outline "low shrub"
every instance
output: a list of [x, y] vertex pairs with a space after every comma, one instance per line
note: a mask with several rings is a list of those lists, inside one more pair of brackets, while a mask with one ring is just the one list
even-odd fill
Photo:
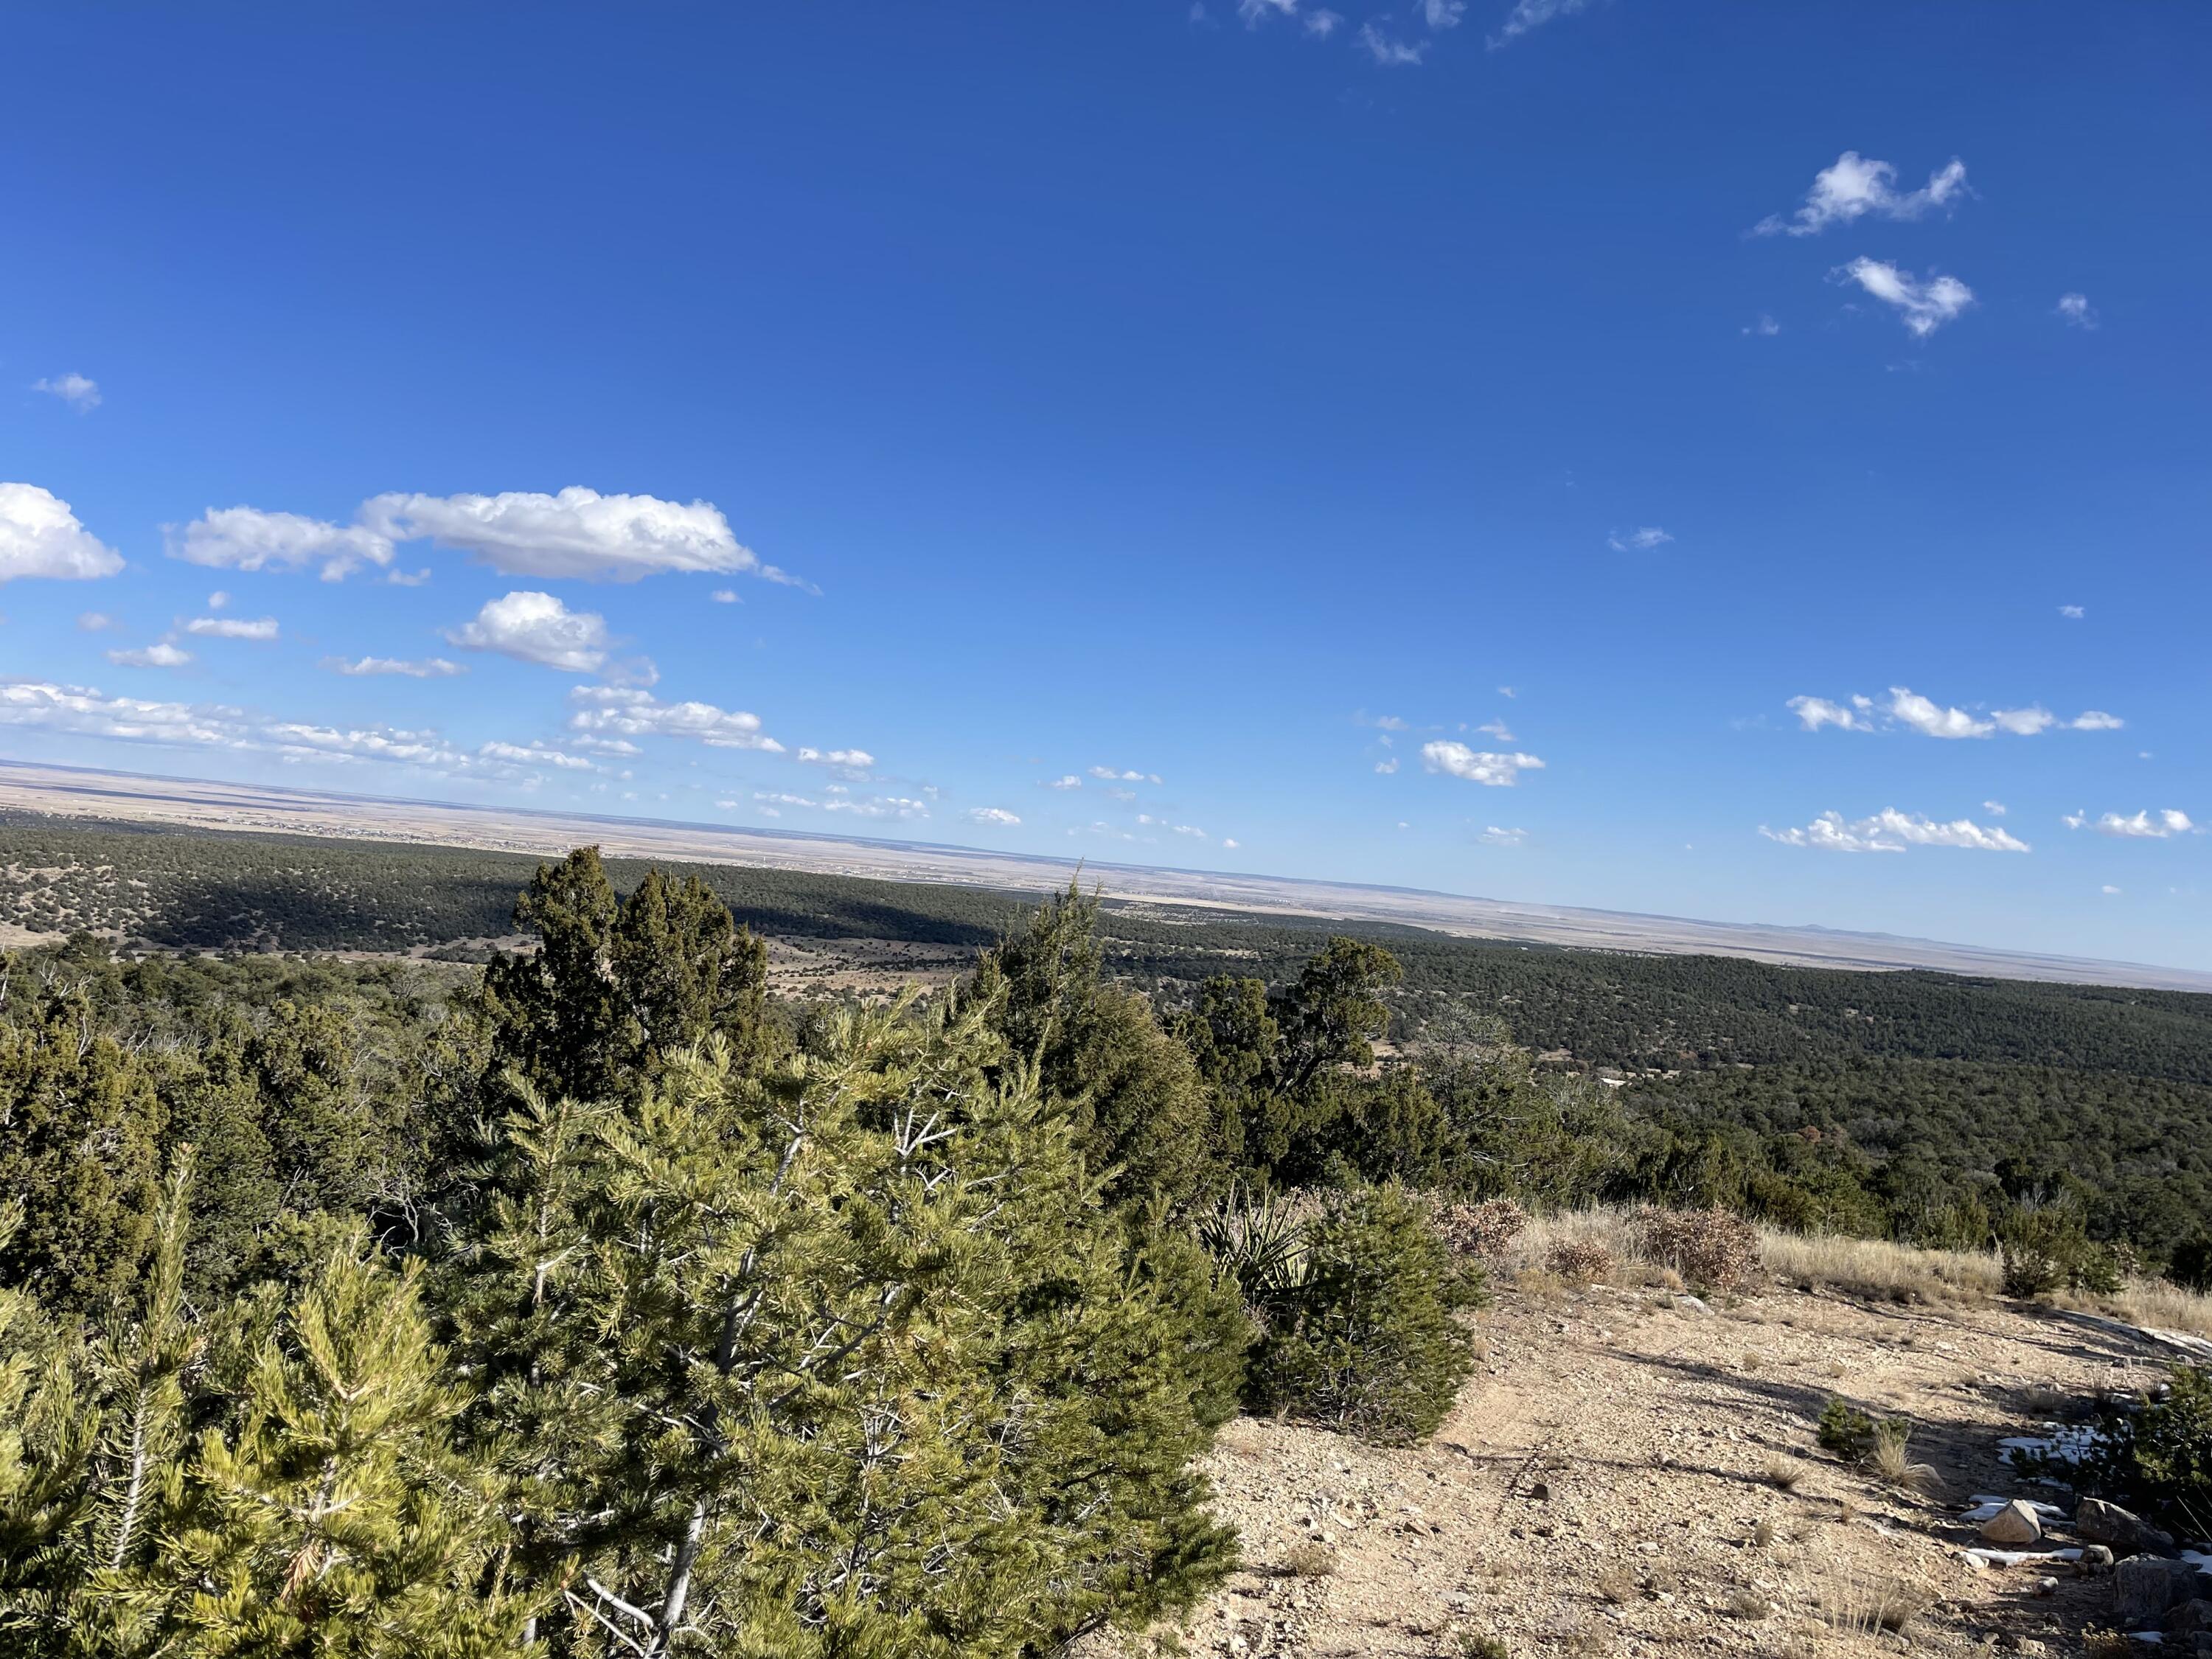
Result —
[[1297, 1280], [1260, 1295], [1254, 1309], [1262, 1330], [1247, 1372], [1247, 1403], [1259, 1410], [1285, 1410], [1383, 1443], [1402, 1443], [1425, 1437], [1440, 1423], [1473, 1368], [1472, 1338], [1453, 1315], [1485, 1299], [1481, 1275], [1455, 1260], [1419, 1201], [1394, 1185], [1334, 1194], [1304, 1230], [1302, 1273]]
[[1751, 1282], [1759, 1269], [1759, 1235], [1751, 1224], [1732, 1212], [1717, 1208], [1694, 1211], [1661, 1208], [1645, 1212], [1638, 1220], [1638, 1252], [1656, 1265], [1674, 1270], [1690, 1285], [1702, 1290], [1723, 1293], [1735, 1291]]
[[1495, 1258], [1527, 1227], [1529, 1218], [1527, 1212], [1510, 1198], [1497, 1198], [1479, 1204], [1455, 1203], [1440, 1207], [1435, 1219], [1439, 1232], [1455, 1253]]
[[1612, 1251], [1594, 1240], [1570, 1240], [1556, 1244], [1547, 1255], [1545, 1264], [1547, 1270], [1571, 1284], [1584, 1285], [1602, 1281], [1612, 1276], [1616, 1266]]
[[1875, 1419], [1839, 1398], [1830, 1398], [1816, 1425], [1816, 1440], [1822, 1448], [1854, 1463], [1864, 1458], [1874, 1448], [1878, 1427]]
[[2135, 1411], [2116, 1410], [2104, 1413], [2079, 1461], [2064, 1463], [2045, 1459], [2014, 1460], [2023, 1470], [2060, 1477], [2081, 1491], [2124, 1504], [2182, 1533], [2201, 1536], [2212, 1524], [2212, 1370], [2183, 1364], [2173, 1368], [2165, 1396]]

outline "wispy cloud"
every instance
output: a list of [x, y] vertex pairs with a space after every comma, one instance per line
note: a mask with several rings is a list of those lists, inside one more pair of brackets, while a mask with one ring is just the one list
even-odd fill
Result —
[[1893, 264], [1861, 256], [1833, 272], [1837, 280], [1856, 282], [1865, 293], [1897, 310], [1905, 327], [1917, 338], [1925, 338], [1963, 313], [1974, 301], [1973, 293], [1963, 282], [1948, 276], [1936, 276], [1923, 283]]
[[271, 642], [279, 637], [279, 624], [274, 617], [254, 619], [219, 617], [194, 617], [183, 623], [183, 632], [196, 636]]
[[1134, 769], [1117, 769], [1109, 766], [1094, 765], [1088, 769], [1091, 777], [1104, 781], [1127, 782], [1148, 782], [1158, 786], [1162, 781], [1159, 775], [1142, 772]]
[[1530, 753], [1477, 751], [1456, 741], [1442, 740], [1425, 743], [1421, 751], [1425, 769], [1490, 787], [1510, 787], [1517, 783], [1521, 772], [1544, 769], [1545, 762]]
[[2070, 325], [2087, 330], [2095, 330], [2100, 325], [2100, 318], [2085, 295], [2078, 292], [2070, 292], [2061, 295], [2054, 308], [2055, 313]]
[[1778, 336], [1782, 331], [1781, 325], [1770, 314], [1761, 313], [1754, 322], [1743, 327], [1741, 332], [1746, 335], [1764, 337]]
[[1488, 37], [1487, 45], [1491, 50], [1497, 50], [1559, 18], [1576, 15], [1586, 9], [1591, 0], [1517, 0], [1497, 33]]
[[124, 666], [170, 669], [187, 665], [195, 659], [192, 654], [167, 641], [161, 641], [143, 647], [114, 649], [105, 653], [109, 662]]
[[2086, 615], [2085, 608], [2079, 605], [2063, 605], [2057, 607], [2058, 612], [2063, 617], [2072, 620], [2081, 620]]
[[1417, 67], [1424, 61], [1430, 41], [1409, 42], [1388, 33], [1370, 20], [1362, 25], [1358, 37], [1359, 44], [1374, 63], [1383, 67]]
[[112, 630], [118, 624], [114, 618], [106, 613], [88, 611], [79, 614], [76, 625], [80, 631], [90, 633]]
[[1816, 235], [1832, 225], [1847, 225], [1866, 216], [1899, 221], [1917, 219], [1938, 208], [1948, 208], [1968, 194], [1966, 165], [1956, 157], [1930, 174], [1927, 185], [1906, 192], [1895, 189], [1896, 168], [1889, 162], [1867, 158], [1848, 149], [1830, 167], [1819, 172], [1802, 205], [1788, 217], [1772, 214], [1753, 228], [1753, 235]]
[[1869, 699], [1856, 698], [1850, 707], [1815, 696], [1802, 696], [1790, 698], [1786, 706], [1798, 716], [1804, 730], [1815, 731], [1831, 725], [1844, 730], [1872, 731], [1875, 724], [1865, 711], [1872, 707]]
[[424, 679], [459, 676], [466, 672], [465, 666], [441, 658], [415, 660], [364, 656], [356, 659], [324, 658], [321, 665], [328, 671], [347, 677], [394, 676]]
[[1476, 838], [1480, 842], [1490, 845], [1516, 848], [1524, 845], [1529, 833], [1523, 828], [1508, 828], [1492, 825], [1486, 828]]
[[[2187, 814], [2177, 808], [2158, 811], [2146, 810], [2126, 815], [2106, 811], [2091, 825], [2100, 834], [2116, 838], [2132, 839], [2166, 839], [2192, 833], [2197, 829]], [[2065, 819], [2069, 828], [2080, 828], [2087, 821], [2085, 814], [2074, 814]]]
[[1989, 851], [2027, 853], [2031, 846], [2000, 827], [1984, 827], [1964, 817], [1943, 823], [1890, 808], [1867, 817], [1848, 823], [1836, 811], [1823, 812], [1809, 824], [1778, 830], [1761, 825], [1759, 834], [1783, 844], [1816, 850], [1848, 853], [1900, 853], [1921, 846]]
[[1625, 532], [1614, 531], [1608, 535], [1607, 544], [1613, 550], [1623, 552], [1652, 550], [1675, 540], [1672, 533], [1656, 526], [1645, 526]]
[[1023, 821], [1018, 816], [1006, 810], [994, 806], [970, 808], [966, 816], [970, 821], [979, 824], [999, 826], [1017, 826]]
[[1375, 763], [1373, 769], [1376, 774], [1388, 775], [1396, 773], [1400, 768], [1400, 761], [1396, 757], [1394, 757]]
[[96, 381], [78, 373], [71, 372], [57, 376], [40, 379], [32, 383], [33, 391], [53, 396], [80, 414], [88, 413], [100, 405], [102, 400], [100, 388]]
[[1040, 781], [1040, 787], [1058, 791], [1067, 791], [1079, 790], [1083, 787], [1081, 778], [1075, 774], [1067, 774], [1055, 779]]

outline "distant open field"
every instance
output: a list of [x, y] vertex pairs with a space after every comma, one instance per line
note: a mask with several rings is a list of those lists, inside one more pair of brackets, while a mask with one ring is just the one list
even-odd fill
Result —
[[[594, 842], [612, 857], [696, 862], [1035, 895], [1064, 885], [1079, 867], [1073, 861], [940, 845], [327, 793], [0, 762], [0, 810], [151, 824], [453, 847], [540, 856]], [[2212, 990], [2212, 972], [2005, 951], [1919, 939], [1811, 928], [1729, 923], [1497, 901], [1410, 889], [1090, 862], [1079, 866], [1085, 878], [1117, 900], [1417, 927], [1465, 937], [1642, 952], [1717, 954], [1776, 963], [1869, 969], [1927, 969], [1947, 973], [2203, 992]]]

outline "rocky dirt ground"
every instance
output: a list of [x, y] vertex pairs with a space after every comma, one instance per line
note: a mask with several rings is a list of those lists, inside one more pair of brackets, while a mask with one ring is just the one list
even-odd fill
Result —
[[[1979, 1540], [1957, 1516], [1974, 1494], [2055, 1495], [2024, 1484], [2001, 1462], [1997, 1443], [2115, 1389], [2142, 1389], [2172, 1357], [2141, 1337], [2001, 1306], [1951, 1310], [1860, 1304], [1825, 1291], [1776, 1288], [1711, 1310], [1659, 1289], [1505, 1287], [1480, 1321], [1485, 1361], [1438, 1435], [1422, 1447], [1381, 1449], [1300, 1425], [1241, 1419], [1226, 1430], [1211, 1461], [1223, 1516], [1242, 1531], [1247, 1566], [1162, 1648], [1245, 1656], [1425, 1656], [1479, 1654], [1490, 1637], [1510, 1656], [1708, 1653], [1814, 1656], [1886, 1651], [2080, 1653], [2081, 1631], [2111, 1622], [2112, 1579], [1975, 1567], [1960, 1552]], [[1915, 1424], [1911, 1456], [1932, 1466], [1942, 1488], [1928, 1495], [1890, 1486], [1817, 1449], [1813, 1425], [1832, 1395]], [[1890, 1607], [1911, 1611], [1901, 1632], [1883, 1628]]]

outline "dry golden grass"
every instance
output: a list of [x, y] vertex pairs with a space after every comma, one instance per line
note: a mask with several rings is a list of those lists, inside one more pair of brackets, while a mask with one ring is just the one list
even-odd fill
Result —
[[1796, 1459], [1778, 1454], [1766, 1457], [1760, 1474], [1766, 1483], [1783, 1492], [1793, 1491], [1810, 1473], [1808, 1466]]
[[1929, 1497], [1940, 1492], [1943, 1484], [1936, 1470], [1929, 1463], [1914, 1462], [1911, 1456], [1905, 1435], [1878, 1433], [1866, 1460], [1868, 1468], [1875, 1476], [1891, 1486]]
[[[1759, 1261], [1765, 1273], [1786, 1282], [1821, 1287], [1869, 1300], [1971, 1307], [1994, 1302], [2002, 1295], [2002, 1267], [1995, 1252], [1930, 1249], [1882, 1240], [1795, 1234], [1763, 1227], [1759, 1230]], [[1644, 1260], [1639, 1250], [1638, 1212], [1621, 1206], [1533, 1215], [1493, 1260], [1506, 1272], [1537, 1270], [1534, 1288], [1556, 1293], [1562, 1276], [1543, 1270], [1555, 1256], [1603, 1250], [1618, 1266], [1614, 1282], [1677, 1291], [1685, 1288], [1678, 1273]], [[2163, 1280], [2136, 1279], [2114, 1297], [2094, 1297], [2061, 1291], [2051, 1298], [2056, 1304], [2118, 1318], [2131, 1324], [2212, 1339], [2212, 1296], [2193, 1293]]]
[[1832, 1571], [1821, 1587], [1820, 1602], [1822, 1616], [1837, 1630], [1864, 1635], [1902, 1632], [1928, 1607], [1930, 1599], [1925, 1591], [1905, 1581], [1869, 1574], [1852, 1569], [1838, 1569]]
[[1316, 1541], [1308, 1540], [1297, 1543], [1286, 1551], [1283, 1559], [1283, 1567], [1291, 1575], [1304, 1578], [1332, 1576], [1337, 1570], [1337, 1558], [1333, 1550]]

